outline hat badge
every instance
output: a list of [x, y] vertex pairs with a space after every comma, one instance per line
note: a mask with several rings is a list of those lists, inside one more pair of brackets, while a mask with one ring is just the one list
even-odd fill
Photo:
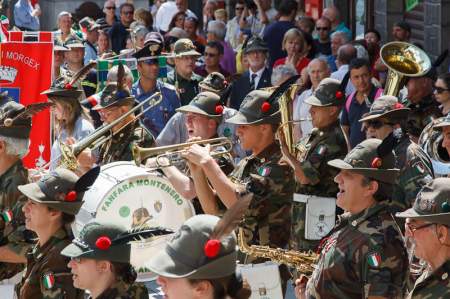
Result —
[[8, 127], [12, 126], [13, 122], [13, 119], [10, 118], [6, 118], [4, 121], [4, 126]]
[[423, 211], [431, 211], [435, 203], [434, 199], [428, 199], [421, 197], [419, 203], [419, 208]]
[[160, 46], [157, 44], [153, 44], [149, 46], [149, 50], [151, 54], [151, 56], [155, 56], [157, 52], [158, 51]]

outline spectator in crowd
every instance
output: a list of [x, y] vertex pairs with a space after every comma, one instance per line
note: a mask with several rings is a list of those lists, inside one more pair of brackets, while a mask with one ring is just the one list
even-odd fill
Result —
[[198, 84], [203, 78], [194, 73], [196, 59], [202, 55], [197, 52], [192, 41], [186, 38], [183, 38], [175, 41], [173, 53], [175, 56], [174, 61], [175, 65], [175, 69], [167, 74], [168, 83], [174, 85], [178, 92], [180, 99], [182, 105], [187, 105], [199, 92]]
[[299, 135], [294, 139], [298, 140], [303, 137], [308, 136], [311, 132], [313, 128], [310, 112], [310, 105], [304, 102], [306, 99], [312, 95], [314, 91], [322, 80], [329, 77], [331, 73], [328, 65], [326, 61], [322, 58], [313, 59], [308, 65], [307, 69], [309, 77], [311, 84], [311, 88], [305, 90], [294, 100], [293, 105], [293, 121], [300, 121], [300, 124], [295, 126], [298, 129], [294, 132]]
[[204, 51], [206, 43], [206, 39], [197, 33], [198, 28], [199, 24], [198, 19], [195, 17], [186, 17], [184, 23], [184, 29], [188, 35], [188, 38], [193, 42], [197, 49], [200, 53], [204, 53]]
[[350, 30], [340, 18], [340, 13], [336, 6], [332, 6], [324, 9], [323, 12], [322, 16], [323, 16], [330, 20], [331, 23], [332, 33], [337, 32], [344, 32], [347, 36], [349, 41], [352, 37], [352, 33]]
[[139, 23], [137, 23], [138, 25], [134, 27], [130, 34], [131, 40], [132, 40], [133, 48], [137, 49], [141, 49], [144, 45], [145, 38], [146, 36], [149, 32], [147, 28]]
[[239, 20], [239, 25], [241, 32], [245, 32], [248, 36], [262, 36], [265, 26], [259, 18], [258, 13], [257, 5], [253, 2], [243, 0], [245, 5], [244, 9]]
[[60, 77], [60, 73], [61, 67], [64, 63], [65, 59], [64, 58], [64, 53], [70, 50], [68, 49], [70, 48], [65, 47], [62, 43], [58, 38], [55, 38], [54, 41], [53, 54], [54, 52], [53, 59], [53, 66], [52, 81], [59, 77]]
[[211, 21], [208, 23], [207, 40], [208, 42], [212, 41], [216, 41], [220, 43], [223, 47], [223, 55], [220, 61], [221, 67], [229, 73], [232, 74], [236, 73], [236, 65], [235, 54], [233, 50], [227, 42], [225, 42], [226, 26], [223, 22], [219, 21]]
[[372, 74], [375, 78], [379, 80], [379, 74], [377, 70], [375, 69], [375, 65], [379, 57], [379, 56], [381, 37], [380, 33], [377, 30], [373, 29], [368, 29], [365, 33], [365, 34], [364, 38], [367, 46], [367, 50], [369, 57], [369, 61], [371, 65], [372, 69]]
[[[145, 46], [133, 55], [137, 60], [138, 64], [139, 80], [133, 86], [131, 92], [138, 102], [142, 102], [156, 92], [161, 92], [162, 100], [157, 106], [145, 112], [142, 121], [143, 125], [151, 132], [154, 137], [158, 135], [175, 112], [176, 108], [180, 107], [180, 101], [175, 90], [174, 86], [168, 84], [158, 80], [159, 70], [159, 60], [155, 57], [161, 54], [163, 47], [163, 38], [158, 32], [152, 32], [147, 35], [145, 42]], [[142, 108], [146, 109], [148, 104]]]
[[151, 13], [147, 10], [143, 8], [139, 8], [135, 10], [134, 16], [134, 20], [138, 22], [144, 26], [150, 31], [153, 31], [153, 18]]
[[207, 43], [204, 54], [204, 64], [195, 68], [194, 72], [202, 77], [206, 77], [209, 74], [216, 72], [221, 73], [225, 78], [230, 76], [230, 73], [223, 69], [221, 65], [220, 66], [220, 61], [223, 56], [223, 48], [222, 44], [216, 41], [212, 41]]
[[450, 113], [450, 73], [446, 73], [439, 76], [434, 85], [434, 95], [436, 99], [436, 100], [440, 105], [441, 110], [443, 115], [446, 115]]
[[126, 48], [126, 42], [129, 35], [128, 29], [133, 21], [134, 8], [133, 4], [128, 3], [124, 3], [119, 7], [120, 15], [120, 20], [117, 22], [115, 22], [109, 32], [109, 35], [111, 40], [111, 44], [112, 50], [116, 53], [120, 53], [121, 50]]
[[214, 12], [214, 16], [215, 20], [223, 22], [225, 24], [227, 24], [228, 20], [228, 18], [227, 13], [225, 9], [218, 9]]
[[[351, 61], [357, 57], [357, 50], [353, 45], [349, 44], [345, 44], [339, 48], [337, 54], [336, 63], [338, 70], [332, 73], [330, 77], [338, 80], [342, 81], [345, 76], [349, 70], [349, 65]], [[354, 91], [354, 86], [350, 83], [345, 87], [346, 95], [347, 96]]]
[[290, 29], [295, 27], [295, 23], [293, 21], [296, 14], [297, 8], [297, 3], [293, 0], [283, 0], [280, 4], [279, 8], [279, 12], [280, 16], [279, 20], [273, 23], [268, 25], [264, 30], [263, 37], [264, 41], [269, 45], [269, 60], [268, 65], [272, 66], [276, 60], [283, 57], [284, 55], [282, 48], [282, 43], [285, 33]]
[[115, 14], [116, 7], [115, 4], [114, 0], [106, 0], [103, 7], [103, 12], [105, 13], [105, 17], [103, 18], [98, 19], [97, 22], [101, 27], [99, 28], [105, 31], [105, 32], [109, 30], [118, 19]]
[[310, 60], [307, 58], [308, 50], [306, 42], [304, 38], [304, 34], [297, 28], [291, 28], [285, 33], [282, 44], [282, 49], [287, 52], [287, 56], [279, 59], [275, 61], [274, 66], [275, 67], [286, 64], [287, 65], [292, 65], [296, 69], [298, 74], [302, 73], [302, 69], [306, 67]]
[[154, 25], [156, 30], [158, 30], [164, 34], [169, 31], [169, 25], [174, 15], [178, 12], [185, 12], [188, 17], [196, 17], [192, 11], [188, 9], [188, 0], [177, 0], [173, 1], [168, 1], [162, 4], [159, 8], [156, 14], [155, 21]]
[[97, 51], [98, 57], [102, 57], [104, 53], [110, 53], [111, 51], [111, 42], [108, 33], [103, 30], [99, 30], [99, 34], [97, 44]]
[[72, 28], [72, 16], [69, 12], [65, 11], [62, 11], [58, 16], [57, 21], [58, 25], [58, 29], [56, 32], [57, 38], [58, 38], [64, 43], [69, 36], [79, 35]]
[[258, 12], [258, 18], [261, 22], [263, 25], [267, 25], [275, 21], [278, 15], [278, 13], [276, 9], [272, 6], [272, 0], [253, 0], [256, 5]]
[[63, 76], [70, 77], [77, 72], [84, 66], [84, 62], [85, 47], [83, 41], [75, 35], [69, 37], [63, 45], [69, 49], [69, 51], [65, 52], [65, 63], [61, 69], [61, 75]]
[[316, 25], [317, 37], [314, 41], [314, 46], [317, 54], [327, 56], [332, 54], [331, 47], [330, 35], [331, 29], [331, 22], [325, 17], [321, 17], [316, 21]]
[[184, 25], [186, 16], [186, 13], [184, 12], [178, 11], [173, 17], [169, 25], [169, 31], [173, 29], [175, 27], [182, 29], [184, 29]]
[[215, 0], [207, 0], [204, 2], [203, 11], [203, 26], [202, 31], [207, 34], [207, 30], [209, 22], [215, 20], [214, 15], [215, 10], [218, 9], [217, 1]]
[[331, 35], [331, 54], [327, 58], [328, 63], [332, 72], [337, 71], [336, 61], [338, 49], [343, 45], [349, 42], [350, 40], [344, 32], [336, 32], [332, 34]]
[[271, 84], [274, 86], [279, 86], [283, 83], [288, 79], [298, 74], [296, 69], [291, 65], [280, 65], [275, 67], [274, 66], [271, 77]]
[[19, 0], [14, 6], [14, 16], [15, 24], [20, 30], [25, 31], [40, 31], [40, 24], [39, 17], [41, 14], [41, 10], [38, 5], [35, 9], [31, 4], [30, 0]]
[[242, 14], [245, 7], [244, 0], [237, 0], [234, 7], [235, 15], [232, 19], [227, 22], [227, 29], [225, 39], [226, 43], [227, 41], [233, 49], [237, 49], [239, 45], [241, 42], [241, 32], [239, 22], [240, 19]]
[[96, 45], [97, 44], [99, 35], [98, 30], [100, 25], [96, 23], [91, 17], [86, 17], [79, 21], [80, 27], [84, 29], [85, 35], [84, 42], [85, 46], [84, 65], [88, 64], [92, 60], [96, 60], [98, 56]]
[[405, 21], [399, 21], [393, 25], [392, 32], [393, 39], [396, 41], [405, 42], [409, 42], [411, 35], [411, 28], [410, 24]]
[[368, 113], [373, 102], [375, 100], [382, 95], [382, 89], [373, 85], [371, 81], [370, 63], [366, 60], [357, 58], [352, 60], [349, 66], [350, 76], [350, 80], [356, 90], [347, 97], [346, 102], [341, 114], [341, 125], [349, 143], [350, 148], [354, 148], [358, 144], [366, 139], [366, 135], [362, 128], [362, 123], [359, 121], [365, 113]]
[[296, 22], [296, 26], [301, 30], [311, 35], [312, 35], [315, 27], [315, 23], [313, 18], [307, 16], [303, 16], [299, 18], [298, 18]]
[[271, 86], [271, 70], [266, 65], [268, 49], [267, 45], [260, 37], [251, 37], [244, 50], [245, 54], [247, 57], [249, 65], [249, 69], [242, 74], [242, 76], [234, 82], [232, 87], [229, 102], [227, 106], [234, 109], [239, 109], [241, 103], [246, 95], [253, 90]]

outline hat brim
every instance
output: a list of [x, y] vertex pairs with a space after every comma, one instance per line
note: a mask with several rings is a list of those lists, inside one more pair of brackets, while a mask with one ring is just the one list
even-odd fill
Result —
[[73, 90], [57, 90], [49, 89], [42, 92], [41, 91], [41, 95], [53, 96], [65, 98], [70, 99], [74, 99], [78, 100], [78, 99], [81, 95], [84, 92], [81, 90], [77, 90], [79, 89]]
[[242, 112], [238, 111], [235, 115], [225, 121], [228, 123], [236, 125], [248, 125], [269, 124], [279, 124], [281, 120], [279, 111], [276, 112], [264, 118], [260, 119], [255, 119], [245, 116]]
[[189, 56], [195, 56], [199, 57], [202, 56], [201, 53], [198, 52], [194, 50], [191, 50], [189, 51], [176, 54], [176, 57]]
[[322, 102], [315, 96], [311, 96], [307, 98], [303, 101], [306, 103], [313, 106], [323, 107], [334, 106], [332, 103], [326, 104], [327, 105], [322, 104]]
[[66, 47], [58, 45], [54, 45], [53, 50], [54, 51], [61, 51], [66, 52], [70, 51], [70, 49]]
[[450, 121], [442, 121], [444, 122], [440, 122], [440, 123], [433, 126], [433, 130], [441, 130], [441, 128], [450, 126]]
[[229, 254], [216, 259], [197, 269], [194, 269], [176, 260], [169, 255], [166, 250], [162, 251], [149, 261], [146, 265], [151, 271], [159, 275], [172, 278], [208, 279], [214, 279], [228, 276], [235, 272], [237, 253], [233, 252]]
[[393, 184], [399, 173], [399, 169], [388, 169], [366, 168], [356, 168], [351, 165], [343, 160], [339, 159], [333, 159], [335, 160], [328, 161], [327, 164], [333, 167], [343, 170], [348, 170], [353, 171], [362, 175], [373, 178], [382, 182]]
[[130, 105], [134, 104], [135, 98], [133, 97], [128, 97], [119, 101], [113, 102], [111, 104], [104, 106], [101, 105], [101, 103], [99, 103], [95, 106], [90, 109], [95, 111], [108, 108], [110, 107], [126, 105]]
[[359, 122], [363, 122], [376, 119], [383, 118], [393, 118], [406, 119], [410, 110], [409, 108], [402, 108], [393, 110], [380, 114], [373, 114], [371, 115], [370, 113], [366, 116], [360, 119]]
[[46, 197], [44, 193], [42, 192], [37, 183], [30, 183], [25, 185], [21, 185], [17, 187], [20, 192], [25, 195], [29, 199], [39, 203], [45, 201]]
[[247, 54], [251, 52], [258, 51], [268, 52], [270, 50], [267, 47], [257, 46], [253, 47], [250, 48], [246, 49], [245, 49], [244, 53]]
[[61, 255], [73, 258], [78, 257], [80, 257], [84, 252], [80, 247], [73, 243], [71, 243], [63, 249], [60, 253]]
[[215, 89], [206, 84], [202, 82], [199, 82], [198, 84], [200, 88], [204, 91], [208, 91], [216, 93], [218, 93], [222, 90]]
[[450, 213], [443, 213], [428, 215], [422, 215], [416, 212], [414, 208], [410, 208], [406, 210], [405, 211], [396, 213], [395, 216], [399, 218], [410, 218], [423, 220], [427, 222], [432, 223], [448, 225], [450, 224]]
[[218, 118], [222, 116], [223, 115], [211, 115], [207, 113], [201, 109], [192, 105], [186, 105], [176, 109], [177, 112], [186, 113], [194, 113], [202, 115], [213, 118]]
[[73, 48], [85, 48], [84, 44], [76, 43], [75, 44], [65, 45], [68, 49], [69, 47], [69, 50]]

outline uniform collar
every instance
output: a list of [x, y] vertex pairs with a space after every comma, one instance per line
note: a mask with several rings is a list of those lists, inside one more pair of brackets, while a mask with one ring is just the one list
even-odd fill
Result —
[[37, 244], [36, 245], [33, 250], [32, 253], [35, 259], [36, 260], [40, 258], [48, 252], [54, 245], [67, 238], [68, 236], [67, 232], [66, 231], [63, 227], [60, 227], [50, 238], [42, 247]]
[[258, 155], [253, 155], [253, 154], [248, 158], [251, 159], [258, 159], [263, 163], [271, 159], [275, 153], [279, 152], [280, 150], [280, 146], [275, 142], [274, 142], [262, 150]]
[[23, 165], [21, 160], [20, 159], [17, 161], [7, 169], [8, 170], [1, 175], [0, 176], [0, 182], [4, 180], [6, 178], [17, 175], [18, 169], [23, 168]]
[[367, 208], [359, 213], [352, 215], [348, 212], [344, 213], [341, 217], [341, 219], [347, 221], [348, 224], [356, 228], [357, 227], [366, 220], [374, 215], [375, 215], [382, 210], [388, 208], [386, 204], [384, 203], [376, 203], [376, 204], [368, 208]]

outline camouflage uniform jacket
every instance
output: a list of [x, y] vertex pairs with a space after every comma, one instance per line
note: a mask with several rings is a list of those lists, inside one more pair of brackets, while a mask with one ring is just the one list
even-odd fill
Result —
[[[347, 152], [347, 146], [345, 138], [338, 121], [324, 129], [320, 130], [315, 127], [309, 137], [301, 141], [297, 146], [299, 153], [297, 157], [301, 164], [301, 168], [306, 176], [311, 182], [311, 184], [303, 184], [297, 183], [296, 188], [296, 193], [326, 197], [336, 197], [338, 190], [338, 185], [333, 181], [339, 170], [328, 165], [327, 161], [334, 159], [343, 159]], [[305, 239], [305, 229], [306, 203], [296, 202], [294, 201], [292, 207], [292, 223], [290, 244], [290, 248], [296, 250], [314, 250], [320, 241], [308, 240]]]
[[408, 136], [402, 136], [398, 142], [394, 149], [397, 159], [397, 166], [400, 170], [400, 174], [397, 182], [394, 187], [394, 191], [392, 209], [393, 213], [406, 210], [411, 207], [415, 200], [418, 191], [428, 182], [434, 177], [432, 164], [430, 159], [420, 146], [410, 140]]
[[371, 296], [379, 296], [389, 298], [403, 298], [408, 266], [408, 260], [402, 237], [397, 228], [392, 216], [387, 210], [387, 204], [379, 203], [355, 215], [345, 213], [340, 217], [340, 221], [330, 233], [328, 238], [323, 242], [322, 250], [317, 267], [307, 285], [307, 298], [325, 298], [329, 299], [338, 298], [346, 299], [353, 298], [367, 298]]
[[407, 298], [410, 299], [423, 299], [446, 298], [450, 298], [450, 261], [448, 261], [440, 267], [434, 271], [427, 269], [417, 280], [413, 289], [410, 293]]
[[[26, 253], [32, 245], [30, 241], [33, 237], [33, 233], [25, 228], [25, 220], [22, 208], [26, 201], [26, 197], [18, 191], [17, 186], [28, 183], [28, 172], [23, 166], [20, 159], [8, 169], [5, 173], [0, 176], [0, 211], [1, 215], [0, 220], [0, 246], [6, 245], [10, 250], [25, 257]], [[23, 264], [0, 263], [0, 280], [9, 278], [19, 272], [24, 268]]]
[[288, 242], [291, 221], [289, 212], [291, 207], [292, 197], [294, 189], [294, 183], [292, 170], [288, 165], [284, 165], [279, 162], [282, 156], [279, 146], [276, 142], [267, 147], [257, 155], [252, 155], [241, 160], [233, 172], [229, 176], [233, 182], [238, 183], [247, 184], [247, 188], [255, 194], [245, 217], [243, 227], [247, 243], [254, 245], [268, 245], [275, 248], [285, 248]]
[[[143, 284], [139, 283], [128, 284], [121, 280], [116, 282], [113, 286], [102, 292], [96, 299], [148, 299], [149, 295], [147, 289]], [[90, 296], [89, 299], [93, 299]]]
[[414, 104], [409, 102], [406, 103], [406, 107], [412, 109], [408, 115], [407, 126], [407, 131], [410, 135], [418, 138], [425, 127], [428, 124], [435, 119], [442, 117], [442, 113], [439, 108], [439, 104], [430, 95], [423, 98], [418, 104]]
[[137, 145], [141, 147], [151, 147], [155, 145], [154, 138], [148, 130], [141, 126], [139, 122], [135, 122], [130, 124], [129, 124], [120, 132], [115, 135], [107, 142], [101, 146], [100, 151], [99, 159], [98, 163], [103, 165], [117, 161], [132, 161], [134, 158], [132, 152], [132, 146]]
[[198, 83], [204, 79], [197, 74], [193, 73], [190, 79], [188, 80], [176, 73], [176, 70], [167, 73], [167, 83], [175, 86], [181, 102], [181, 106], [190, 104], [190, 102], [200, 91]]
[[37, 244], [29, 253], [26, 271], [21, 283], [17, 286], [18, 296], [19, 299], [56, 299], [78, 299], [84, 298], [83, 291], [76, 289], [73, 285], [71, 272], [67, 265], [70, 259], [61, 255], [60, 251], [72, 242], [67, 233], [62, 227], [41, 247]]

